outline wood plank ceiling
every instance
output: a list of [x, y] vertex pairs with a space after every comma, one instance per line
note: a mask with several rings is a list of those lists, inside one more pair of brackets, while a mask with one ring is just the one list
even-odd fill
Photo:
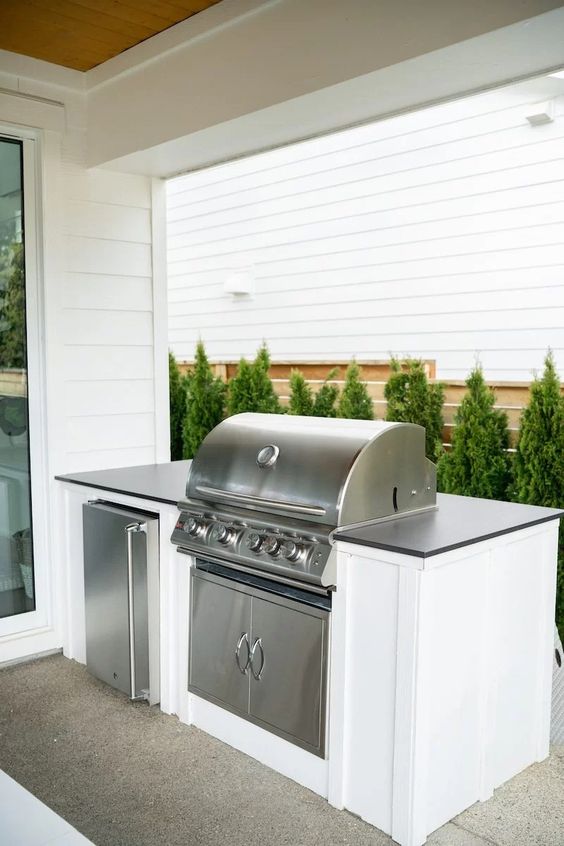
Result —
[[87, 71], [135, 45], [215, 4], [221, 0], [133, 0], [0, 0], [0, 49], [22, 54], [81, 71]]

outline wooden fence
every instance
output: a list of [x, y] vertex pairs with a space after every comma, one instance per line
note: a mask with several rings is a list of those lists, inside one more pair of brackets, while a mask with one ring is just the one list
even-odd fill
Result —
[[[269, 372], [276, 391], [283, 405], [288, 404], [289, 394], [289, 380], [292, 369], [297, 369], [302, 372], [314, 391], [321, 385], [332, 369], [337, 368], [337, 373], [334, 381], [341, 389], [344, 384], [344, 374], [349, 362], [325, 362], [309, 363], [287, 362], [273, 362]], [[496, 398], [496, 407], [507, 412], [512, 448], [517, 440], [521, 412], [529, 402], [530, 382], [510, 382], [496, 381], [487, 383], [494, 390]], [[362, 377], [366, 384], [374, 406], [375, 417], [380, 419], [385, 418], [387, 405], [384, 395], [384, 387], [391, 372], [389, 361], [359, 361], [362, 371]], [[466, 391], [465, 380], [441, 380], [445, 388], [445, 401], [443, 409], [445, 424], [443, 438], [445, 445], [449, 444], [456, 411]], [[233, 361], [212, 364], [215, 374], [226, 380], [230, 379], [236, 372], [238, 363]], [[434, 361], [424, 361], [425, 369], [430, 382], [435, 382], [436, 367]], [[188, 370], [190, 363], [179, 363], [181, 370]], [[564, 395], [564, 384], [561, 388]]]
[[25, 370], [19, 369], [7, 369], [5, 370], [0, 370], [0, 396], [17, 397], [27, 397], [27, 374]]

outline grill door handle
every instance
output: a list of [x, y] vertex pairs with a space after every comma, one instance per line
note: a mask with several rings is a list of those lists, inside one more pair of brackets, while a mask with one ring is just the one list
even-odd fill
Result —
[[[262, 640], [259, 636], [255, 641], [250, 651], [250, 657], [249, 655], [251, 671], [253, 676], [257, 681], [260, 680], [265, 664], [265, 660], [264, 649], [262, 644]], [[260, 649], [261, 657], [261, 663], [259, 671], [255, 673], [254, 662], [255, 654], [258, 647]]]
[[[251, 652], [248, 637], [248, 633], [243, 632], [238, 640], [237, 645], [235, 651], [235, 657], [238, 668], [242, 674], [246, 674], [250, 663]], [[246, 643], [247, 651], [247, 657], [244, 666], [241, 665], [240, 656], [240, 651], [243, 643]]]

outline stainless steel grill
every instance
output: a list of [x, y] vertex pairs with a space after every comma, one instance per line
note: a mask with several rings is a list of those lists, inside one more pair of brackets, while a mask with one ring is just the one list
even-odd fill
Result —
[[344, 526], [394, 518], [435, 507], [435, 468], [425, 457], [425, 432], [416, 425], [244, 413], [225, 420], [206, 437], [193, 462], [172, 539], [179, 550], [195, 556], [190, 583], [190, 642], [188, 687], [191, 692], [319, 756], [325, 756], [327, 715], [327, 662], [331, 599], [336, 577], [332, 540], [335, 530]]
[[186, 499], [179, 502], [180, 516], [171, 539], [181, 551], [314, 591], [325, 591], [335, 584], [334, 557], [331, 553], [332, 533], [340, 527], [396, 518], [436, 507], [435, 466], [425, 458], [425, 429], [413, 424], [317, 418], [282, 415], [240, 414], [223, 421], [206, 437], [192, 464], [186, 488]]

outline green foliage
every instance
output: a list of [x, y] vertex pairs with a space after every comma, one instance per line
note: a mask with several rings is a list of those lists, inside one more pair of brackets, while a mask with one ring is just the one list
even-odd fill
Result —
[[329, 373], [321, 386], [315, 395], [312, 413], [312, 416], [334, 418], [337, 416], [337, 402], [339, 395], [339, 390], [337, 386], [330, 381], [337, 376], [338, 368], [334, 368]]
[[360, 368], [354, 360], [347, 369], [345, 376], [345, 384], [339, 400], [338, 409], [338, 416], [342, 418], [358, 419], [373, 420], [373, 408], [372, 401], [368, 393], [366, 384], [362, 381]]
[[444, 400], [444, 387], [441, 383], [432, 384], [428, 382], [423, 363], [419, 360], [407, 360], [407, 370], [403, 370], [400, 362], [392, 357], [391, 364], [392, 372], [385, 386], [384, 394], [387, 401], [387, 409], [386, 420], [394, 422], [411, 422], [425, 427], [426, 455], [432, 461], [438, 461], [443, 453], [442, 434], [444, 422], [442, 414], [442, 408]]
[[318, 391], [314, 394], [312, 389], [301, 372], [297, 370], [293, 370], [290, 377], [290, 393], [289, 410], [290, 414], [320, 417], [337, 417], [336, 405], [339, 393], [338, 387], [330, 382], [337, 375], [337, 368], [333, 368], [329, 373]]
[[202, 341], [197, 344], [195, 364], [187, 383], [186, 413], [183, 426], [183, 458], [192, 458], [206, 435], [223, 419], [226, 393], [226, 385], [221, 379], [214, 376], [206, 355]]
[[507, 414], [494, 408], [495, 398], [493, 391], [486, 385], [481, 368], [477, 366], [470, 375], [466, 383], [468, 389], [457, 411], [453, 433], [451, 450], [443, 455], [438, 466], [439, 489], [449, 493], [492, 499], [505, 499], [510, 477], [510, 463], [508, 455], [509, 438]]
[[169, 351], [169, 396], [170, 418], [170, 444], [171, 460], [178, 460], [182, 459], [183, 453], [183, 423], [186, 412], [187, 386], [187, 381], [186, 377], [182, 377], [175, 358]]
[[260, 413], [281, 413], [281, 409], [278, 397], [275, 391], [271, 380], [269, 376], [270, 358], [266, 344], [263, 344], [258, 351], [252, 366], [252, 386], [254, 406], [253, 410]]
[[514, 498], [520, 502], [550, 507], [564, 507], [564, 402], [560, 390], [560, 384], [555, 368], [553, 357], [550, 352], [546, 357], [544, 371], [541, 379], [535, 379], [531, 386], [529, 403], [522, 413], [520, 425], [520, 432], [514, 464], [515, 475], [514, 490]]
[[[564, 507], [564, 400], [561, 395], [560, 384], [551, 352], [546, 357], [542, 378], [534, 380], [531, 387], [529, 404], [521, 415], [520, 432], [514, 464], [514, 497], [517, 501], [541, 506], [559, 508]], [[556, 620], [561, 636], [564, 641], [564, 527], [561, 522], [560, 534], [556, 610]]]
[[292, 370], [290, 378], [290, 389], [289, 412], [292, 415], [299, 415], [310, 416], [313, 414], [314, 402], [313, 392], [302, 373], [297, 370]]
[[238, 370], [236, 374], [230, 381], [228, 387], [227, 415], [229, 416], [251, 410], [253, 402], [252, 389], [252, 365], [243, 358], [239, 362]]
[[270, 359], [267, 348], [264, 344], [259, 350], [252, 364], [241, 358], [236, 375], [229, 381], [227, 411], [228, 415], [246, 412], [271, 413], [281, 413], [281, 408], [268, 373], [270, 365]]
[[556, 599], [555, 618], [556, 622], [562, 642], [564, 643], [564, 526], [561, 520], [559, 535], [559, 552], [557, 568], [557, 580]]
[[4, 290], [0, 302], [0, 328], [2, 340], [0, 347], [0, 368], [26, 368], [26, 320], [25, 297], [25, 277], [23, 243], [13, 243], [6, 251], [10, 261], [7, 271], [2, 274]]

